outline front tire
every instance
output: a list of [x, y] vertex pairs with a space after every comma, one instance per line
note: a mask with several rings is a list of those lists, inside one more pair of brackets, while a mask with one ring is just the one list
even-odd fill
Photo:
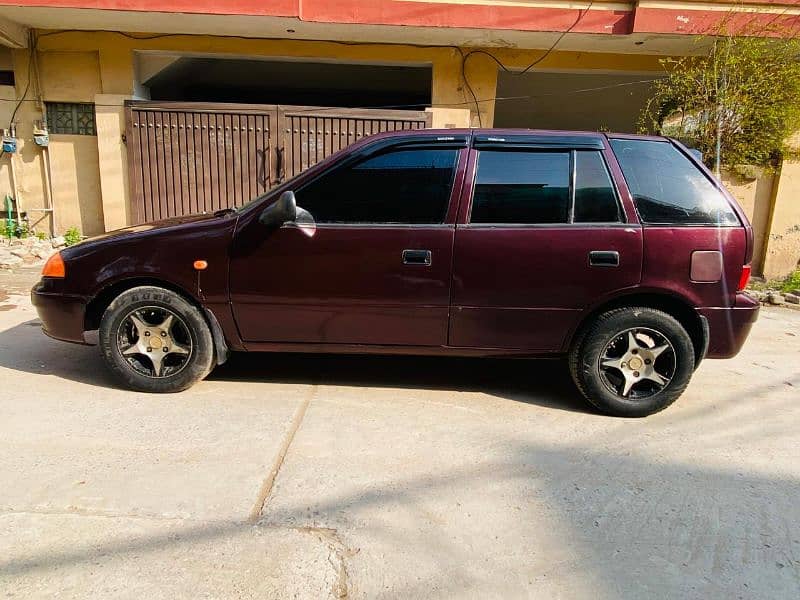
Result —
[[584, 329], [571, 348], [569, 359], [571, 373], [576, 386], [588, 401], [604, 413], [622, 417], [643, 417], [660, 411], [670, 405], [683, 393], [691, 378], [695, 364], [694, 348], [690, 337], [682, 325], [672, 316], [662, 311], [644, 307], [625, 307], [603, 313]]
[[139, 391], [158, 393], [178, 392], [188, 388], [208, 374], [214, 366], [214, 347], [212, 334], [200, 310], [176, 292], [155, 286], [143, 286], [130, 289], [120, 294], [107, 308], [100, 323], [99, 342], [105, 361], [114, 375], [127, 387]]

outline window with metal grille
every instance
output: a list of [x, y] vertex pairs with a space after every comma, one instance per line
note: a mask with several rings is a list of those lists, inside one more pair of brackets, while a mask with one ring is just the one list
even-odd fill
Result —
[[83, 135], [96, 135], [95, 105], [88, 103], [64, 103], [46, 102], [48, 126], [51, 134]]

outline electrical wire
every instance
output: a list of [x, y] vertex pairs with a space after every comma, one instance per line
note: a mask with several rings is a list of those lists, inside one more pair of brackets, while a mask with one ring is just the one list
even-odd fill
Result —
[[25, 102], [31, 86], [34, 51], [30, 51], [29, 55], [26, 86], [23, 92], [22, 97], [18, 100], [10, 118], [9, 129], [13, 126], [14, 120], [19, 109], [24, 102]]
[[[16, 105], [13, 109], [8, 128], [10, 130], [13, 126], [15, 118], [20, 108], [25, 101], [30, 90], [32, 78], [32, 71], [34, 59], [34, 49], [37, 42], [34, 32], [30, 32], [30, 41], [32, 49], [29, 53], [26, 87], [25, 88], [22, 96], [19, 100], [3, 99], [5, 101], [9, 101], [16, 102]], [[7, 153], [4, 149], [0, 148], [0, 159]]]
[[[120, 31], [104, 29], [89, 30], [73, 29], [64, 29], [39, 33], [39, 38], [72, 33], [99, 33], [112, 34], [134, 40], [144, 41], [171, 38], [178, 38], [219, 37], [249, 41], [287, 41], [287, 37], [269, 37], [238, 35], [214, 34], [172, 33], [141, 35]], [[387, 43], [377, 42], [367, 42], [315, 39], [291, 38], [290, 41], [307, 42], [316, 42], [347, 46], [368, 46], [385, 47]], [[428, 49], [446, 49], [459, 50], [459, 46], [451, 45], [417, 44], [404, 42], [398, 45]]]
[[490, 58], [505, 72], [517, 75], [523, 75], [548, 58], [565, 36], [574, 29], [593, 6], [594, 0], [590, 0], [588, 6], [584, 9], [580, 9], [575, 20], [567, 29], [562, 32], [548, 49], [539, 57], [527, 66], [522, 71], [514, 71], [508, 67], [499, 59], [490, 52], [482, 49], [472, 50], [465, 54], [459, 49], [462, 55], [461, 74], [466, 87], [472, 96], [476, 107], [476, 111], [480, 127], [482, 127], [482, 120], [476, 94], [466, 75], [466, 63], [470, 56], [480, 54], [484, 55]]

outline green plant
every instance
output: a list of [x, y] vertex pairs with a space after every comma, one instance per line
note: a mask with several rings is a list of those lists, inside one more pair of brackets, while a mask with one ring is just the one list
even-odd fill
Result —
[[800, 269], [796, 270], [790, 275], [785, 279], [780, 289], [783, 292], [791, 292], [796, 290], [800, 290]]
[[14, 220], [9, 221], [4, 219], [4, 225], [2, 228], [2, 236], [8, 238], [26, 238], [31, 234], [29, 226], [26, 222], [19, 223], [18, 221]]
[[64, 235], [65, 242], [67, 246], [73, 245], [81, 241], [82, 237], [80, 232], [77, 228], [73, 227], [67, 230]]
[[[709, 49], [706, 55], [661, 60], [667, 76], [653, 84], [654, 94], [640, 115], [639, 127], [642, 132], [660, 133], [682, 139], [701, 151], [708, 166], [749, 164], [770, 167], [774, 167], [779, 159], [792, 152], [787, 140], [800, 126], [800, 41], [781, 32], [737, 31], [737, 35], [728, 34], [723, 28], [715, 34], [703, 36], [697, 41]], [[767, 37], [770, 33], [778, 33], [782, 38]]]
[[46, 240], [48, 235], [42, 232], [37, 232], [36, 235], [37, 239], [40, 240]]

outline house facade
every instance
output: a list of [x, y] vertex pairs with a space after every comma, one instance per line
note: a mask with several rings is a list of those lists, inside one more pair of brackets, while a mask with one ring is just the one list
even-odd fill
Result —
[[[755, 23], [796, 28], [800, 21], [798, 0], [706, 1], [641, 0], [637, 2], [544, 0], [167, 0], [0, 0], [0, 122], [7, 150], [0, 159], [0, 190], [38, 231], [61, 233], [72, 226], [89, 235], [162, 217], [241, 204], [347, 144], [372, 133], [396, 128], [489, 126], [634, 131], [653, 81], [662, 76], [661, 57], [703, 53], [699, 36], [724, 19], [735, 27]], [[727, 177], [726, 182], [751, 216], [757, 236], [755, 270], [772, 277], [792, 271], [800, 257], [800, 163], [786, 161], [777, 173]]]

